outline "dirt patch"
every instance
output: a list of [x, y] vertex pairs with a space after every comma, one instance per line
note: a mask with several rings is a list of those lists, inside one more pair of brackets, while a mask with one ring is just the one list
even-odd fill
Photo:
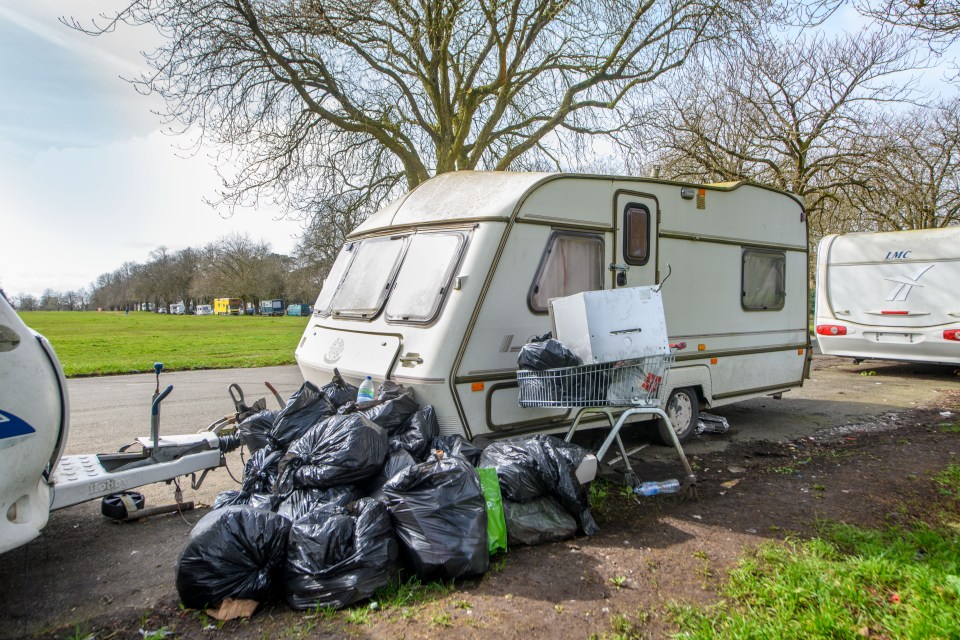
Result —
[[[134, 599], [124, 612], [97, 616], [76, 612], [79, 623], [34, 633], [32, 637], [82, 637], [95, 631], [97, 638], [141, 638], [140, 629], [174, 631], [179, 637], [226, 638], [368, 637], [373, 638], [585, 638], [593, 634], [613, 633], [615, 624], [627, 625], [644, 637], [665, 637], [674, 629], [667, 609], [670, 602], [705, 603], [717, 600], [716, 588], [740, 555], [763, 541], [811, 535], [818, 520], [826, 519], [873, 527], [927, 518], [933, 502], [943, 500], [930, 477], [951, 463], [960, 463], [960, 434], [941, 426], [960, 422], [960, 391], [942, 391], [934, 404], [903, 411], [881, 412], [857, 425], [838, 425], [787, 442], [730, 441], [724, 450], [690, 456], [699, 477], [699, 501], [688, 501], [670, 495], [636, 501], [612, 487], [604, 504], [594, 512], [602, 531], [598, 535], [540, 547], [515, 548], [482, 579], [458, 583], [450, 591], [413, 606], [374, 611], [363, 608], [329, 618], [290, 611], [283, 603], [266, 604], [250, 621], [232, 621], [218, 628], [198, 613], [179, 610], [172, 579], [163, 599], [138, 606]], [[0, 637], [24, 637], [30, 611], [4, 611]], [[638, 470], [645, 477], [676, 477], [680, 467], [665, 455], [662, 463], [644, 463]], [[68, 594], [49, 593], [46, 606], [71, 606]], [[9, 560], [4, 572], [10, 582], [23, 577]], [[169, 543], [178, 549], [183, 534]], [[72, 551], [47, 549], [52, 555]]]

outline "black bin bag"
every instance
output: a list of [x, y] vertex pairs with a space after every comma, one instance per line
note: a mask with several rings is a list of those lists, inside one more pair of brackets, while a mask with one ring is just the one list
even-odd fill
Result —
[[407, 421], [389, 437], [390, 451], [405, 450], [418, 462], [424, 461], [429, 453], [431, 440], [439, 434], [439, 429], [435, 410], [432, 405], [427, 405], [411, 415]]
[[534, 455], [529, 451], [526, 438], [515, 438], [490, 444], [483, 452], [477, 466], [483, 468], [496, 468], [502, 494], [505, 499], [515, 502], [526, 502], [550, 493], [549, 473], [544, 473], [540, 468]]
[[541, 342], [532, 342], [523, 346], [518, 356], [518, 365], [520, 369], [536, 371], [577, 366], [583, 364], [581, 359], [574, 354], [556, 339], [551, 338]]
[[282, 501], [282, 497], [269, 493], [251, 493], [242, 490], [240, 491], [225, 491], [218, 494], [211, 508], [213, 510], [221, 509], [228, 506], [245, 505], [255, 508], [265, 509], [271, 511], [276, 511]]
[[552, 436], [536, 435], [513, 438], [491, 444], [483, 452], [478, 466], [496, 468], [503, 497], [514, 502], [526, 502], [545, 495], [553, 496], [577, 519], [584, 533], [590, 536], [600, 531], [589, 510], [587, 492], [576, 476], [576, 469], [588, 452], [584, 448]]
[[387, 584], [396, 572], [398, 548], [386, 506], [375, 500], [363, 498], [349, 508], [325, 507], [312, 512], [295, 523], [290, 531], [285, 574], [286, 600], [292, 608], [302, 610], [320, 607], [342, 608], [369, 597], [379, 588]]
[[237, 505], [248, 505], [251, 497], [249, 493], [244, 491], [231, 490], [218, 493], [211, 507], [212, 510], [217, 510], [225, 507]]
[[249, 493], [268, 493], [272, 491], [279, 474], [279, 463], [283, 456], [283, 452], [273, 449], [271, 444], [253, 453], [245, 464], [243, 476], [242, 489]]
[[271, 441], [276, 449], [285, 450], [311, 428], [326, 418], [335, 413], [334, 407], [320, 389], [310, 382], [305, 382], [300, 389], [289, 398], [285, 407], [277, 413], [271, 435]]
[[281, 462], [281, 476], [278, 486], [283, 493], [295, 488], [326, 488], [339, 485], [365, 482], [378, 473], [388, 453], [388, 440], [386, 432], [382, 428], [370, 422], [361, 412], [347, 415], [336, 415], [313, 428], [291, 446]]
[[462, 457], [472, 465], [477, 466], [481, 456], [482, 449], [474, 445], [459, 434], [444, 436], [437, 436], [432, 439], [430, 445], [432, 451], [440, 451], [445, 456], [451, 456]]
[[332, 380], [319, 389], [329, 401], [334, 408], [338, 409], [342, 406], [350, 402], [355, 402], [357, 397], [358, 388], [344, 381], [336, 367]]
[[290, 522], [284, 518], [267, 510], [241, 506], [229, 506], [206, 514], [194, 527], [178, 559], [176, 569], [176, 587], [182, 603], [189, 608], [217, 607], [226, 597], [263, 601], [272, 593], [278, 573], [284, 567]]
[[418, 463], [407, 451], [400, 449], [389, 454], [383, 466], [379, 472], [369, 483], [366, 487], [365, 495], [377, 499], [384, 500], [383, 487], [390, 479], [408, 467], [413, 466]]
[[474, 468], [461, 457], [445, 457], [433, 459], [405, 469], [386, 483], [383, 490], [402, 552], [420, 579], [450, 579], [482, 575], [488, 569], [487, 520], [485, 501], [478, 476]]
[[279, 411], [264, 410], [250, 416], [245, 419], [238, 425], [237, 430], [243, 442], [252, 453], [268, 445], [270, 441], [270, 435], [273, 430], [274, 422]]
[[384, 393], [385, 382], [381, 387], [381, 395], [376, 399], [377, 404], [369, 408], [363, 408], [364, 404], [357, 405], [361, 412], [374, 423], [379, 425], [392, 435], [400, 429], [420, 407], [414, 397], [412, 390], [392, 382], [388, 392]]
[[315, 510], [329, 506], [343, 507], [363, 496], [360, 489], [354, 485], [342, 485], [335, 487], [331, 487], [327, 489], [295, 489], [285, 497], [277, 510], [278, 514], [290, 520], [295, 521]]
[[544, 496], [522, 503], [503, 500], [503, 507], [509, 545], [533, 545], [564, 540], [574, 536], [578, 530], [577, 522], [557, 500], [550, 496]]

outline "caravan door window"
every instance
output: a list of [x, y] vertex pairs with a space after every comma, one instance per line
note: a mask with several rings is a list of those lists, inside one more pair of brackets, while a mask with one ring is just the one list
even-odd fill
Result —
[[403, 253], [406, 243], [406, 237], [383, 237], [364, 240], [356, 250], [356, 254], [333, 300], [332, 311], [335, 316], [351, 316], [367, 319], [374, 317], [380, 311], [387, 296], [394, 278], [399, 260]]
[[626, 262], [632, 265], [645, 265], [650, 258], [650, 211], [646, 206], [637, 204], [630, 204], [624, 213], [624, 244], [623, 251]]
[[434, 318], [439, 309], [460, 256], [465, 239], [463, 233], [418, 233], [412, 237], [386, 308], [386, 317], [388, 321], [429, 322]]
[[742, 255], [742, 307], [747, 310], [778, 310], [784, 308], [785, 292], [785, 252], [781, 251], [764, 249], [744, 248]]
[[344, 245], [330, 269], [314, 306], [314, 314], [324, 316], [329, 315], [331, 303], [339, 287], [345, 273], [356, 252], [357, 243], [348, 243]]
[[552, 298], [562, 297], [586, 291], [603, 289], [603, 262], [604, 246], [602, 236], [571, 232], [554, 232], [548, 240], [547, 247], [528, 295], [528, 304], [535, 313], [546, 313], [548, 301]]

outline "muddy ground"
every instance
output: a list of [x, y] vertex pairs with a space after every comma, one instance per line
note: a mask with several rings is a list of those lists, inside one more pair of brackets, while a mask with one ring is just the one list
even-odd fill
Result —
[[[142, 638], [142, 633], [164, 629], [184, 638], [296, 638], [301, 637], [416, 638], [587, 638], [594, 634], [613, 634], [613, 616], [624, 616], [638, 637], [667, 638], [674, 630], [666, 605], [671, 602], [706, 603], [717, 600], [717, 587], [739, 556], [763, 541], [810, 535], [817, 520], [829, 519], [865, 526], [881, 526], [926, 516], [933, 502], [941, 499], [929, 477], [949, 464], [960, 463], [960, 434], [942, 426], [960, 424], [960, 375], [953, 369], [885, 363], [851, 364], [849, 360], [816, 358], [812, 379], [791, 404], [777, 405], [772, 401], [715, 411], [732, 420], [729, 435], [701, 435], [687, 448], [700, 480], [698, 501], [665, 496], [634, 501], [612, 487], [604, 504], [593, 511], [602, 533], [550, 545], [513, 549], [481, 580], [465, 581], [414, 606], [374, 611], [364, 608], [329, 619], [291, 611], [281, 602], [263, 604], [252, 619], [215, 626], [199, 612], [179, 609], [172, 569], [192, 522], [205, 512], [158, 517], [135, 524], [117, 525], [94, 518], [95, 503], [56, 512], [39, 540], [0, 557], [0, 638]], [[801, 414], [809, 428], [791, 437], [742, 436], [737, 430], [749, 408], [763, 420], [776, 421], [778, 413]], [[680, 469], [669, 449], [651, 448], [642, 452], [636, 468], [643, 478], [677, 477]]]

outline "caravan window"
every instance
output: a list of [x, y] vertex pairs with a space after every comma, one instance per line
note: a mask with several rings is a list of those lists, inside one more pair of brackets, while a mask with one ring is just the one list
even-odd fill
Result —
[[762, 249], [744, 248], [742, 255], [742, 305], [745, 310], [778, 310], [784, 308], [785, 292], [785, 252], [781, 251]]
[[632, 204], [627, 206], [624, 215], [624, 240], [623, 253], [627, 263], [633, 265], [645, 265], [649, 259], [650, 229], [650, 211], [645, 205]]
[[356, 254], [333, 300], [332, 309], [335, 316], [355, 316], [361, 318], [372, 318], [379, 312], [388, 294], [395, 275], [397, 266], [406, 244], [406, 237], [383, 237], [369, 239], [362, 242], [355, 252]]
[[435, 317], [449, 284], [463, 247], [465, 236], [461, 233], [418, 233], [412, 237], [386, 308], [386, 318], [392, 321], [429, 322]]
[[547, 313], [547, 302], [552, 298], [562, 297], [585, 291], [603, 289], [603, 259], [604, 249], [602, 236], [570, 232], [554, 232], [548, 240], [547, 247], [528, 295], [528, 303], [532, 311], [539, 313]]
[[329, 315], [330, 311], [330, 305], [348, 267], [356, 252], [357, 243], [347, 243], [341, 250], [326, 277], [323, 283], [322, 289], [314, 305], [314, 314], [324, 316]]

